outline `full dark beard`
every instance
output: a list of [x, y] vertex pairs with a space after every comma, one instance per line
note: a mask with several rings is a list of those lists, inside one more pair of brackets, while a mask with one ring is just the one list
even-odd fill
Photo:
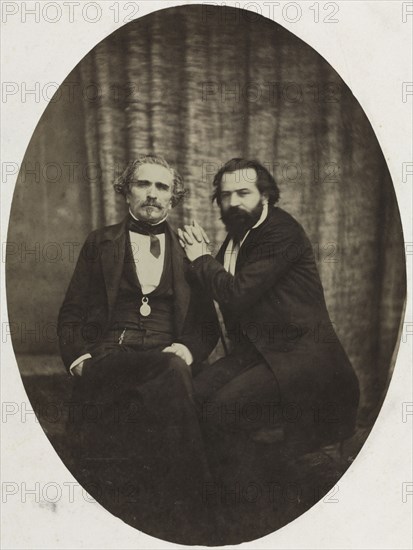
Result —
[[248, 212], [237, 207], [231, 207], [225, 211], [221, 211], [221, 218], [231, 238], [236, 242], [240, 242], [247, 231], [255, 225], [261, 216], [263, 209], [263, 205], [260, 201], [257, 206], [252, 211]]

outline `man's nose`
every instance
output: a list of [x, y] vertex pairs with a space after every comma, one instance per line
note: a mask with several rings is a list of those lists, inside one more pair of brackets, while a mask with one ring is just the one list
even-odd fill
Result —
[[156, 188], [154, 184], [150, 185], [147, 191], [147, 194], [148, 198], [157, 198]]
[[230, 206], [233, 207], [239, 206], [240, 202], [239, 197], [236, 193], [232, 193], [230, 199]]

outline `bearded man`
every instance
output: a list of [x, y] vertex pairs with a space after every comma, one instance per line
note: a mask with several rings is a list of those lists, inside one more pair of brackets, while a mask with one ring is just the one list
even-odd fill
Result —
[[[180, 241], [191, 263], [192, 274], [208, 295], [218, 303], [224, 320], [228, 345], [228, 354], [206, 369], [195, 380], [195, 392], [201, 408], [204, 432], [217, 485], [210, 488], [210, 498], [221, 499], [220, 486], [224, 485], [224, 495], [235, 495], [238, 487], [240, 496], [255, 473], [252, 464], [264, 459], [270, 448], [261, 445], [266, 441], [278, 442], [278, 448], [293, 449], [298, 454], [340, 441], [353, 435], [359, 398], [359, 389], [357, 377], [330, 320], [311, 244], [302, 226], [287, 212], [276, 206], [279, 196], [279, 190], [273, 177], [260, 162], [236, 158], [226, 163], [214, 177], [214, 198], [218, 203], [228, 234], [215, 260], [208, 251], [208, 236], [196, 222], [179, 231]], [[244, 539], [229, 536], [225, 541], [234, 543]], [[270, 483], [271, 479], [264, 477], [262, 483]]]

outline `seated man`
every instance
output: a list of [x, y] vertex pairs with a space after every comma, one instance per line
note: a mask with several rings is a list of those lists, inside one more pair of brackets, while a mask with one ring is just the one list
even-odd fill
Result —
[[133, 525], [155, 536], [189, 544], [204, 544], [203, 531], [209, 531], [202, 501], [203, 486], [209, 475], [193, 395], [191, 365], [206, 359], [217, 342], [217, 321], [213, 303], [196, 281], [191, 287], [186, 280], [188, 262], [173, 231], [166, 220], [169, 212], [183, 197], [185, 192], [181, 178], [160, 156], [142, 156], [130, 164], [113, 187], [124, 196], [129, 207], [129, 215], [120, 223], [93, 231], [85, 242], [59, 314], [58, 326], [61, 354], [68, 371], [76, 378], [74, 402], [81, 405], [81, 414], [72, 421], [71, 429], [80, 440], [76, 458], [82, 482], [88, 482], [92, 496]]
[[[302, 227], [291, 215], [275, 205], [279, 197], [279, 190], [271, 174], [259, 162], [233, 158], [219, 170], [214, 179], [214, 193], [228, 234], [215, 260], [208, 252], [208, 237], [196, 222], [178, 231], [181, 243], [191, 263], [192, 275], [211, 298], [218, 302], [224, 321], [228, 340], [229, 354], [204, 370], [194, 381], [196, 396], [202, 409], [202, 419], [212, 471], [219, 486], [224, 485], [224, 493], [232, 494], [236, 486], [253, 480], [256, 473], [251, 465], [264, 461], [262, 441], [278, 441], [278, 448], [293, 449], [296, 455], [350, 437], [354, 430], [359, 398], [358, 380], [350, 362], [335, 332], [327, 310], [322, 286], [315, 262], [311, 244]], [[220, 498], [219, 491], [211, 487], [210, 496]], [[233, 544], [245, 539], [229, 538]]]

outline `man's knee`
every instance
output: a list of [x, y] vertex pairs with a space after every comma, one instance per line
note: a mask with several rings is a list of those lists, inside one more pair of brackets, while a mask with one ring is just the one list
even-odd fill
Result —
[[200, 402], [200, 409], [201, 421], [210, 427], [210, 428], [223, 430], [230, 429], [232, 430], [239, 425], [239, 405], [235, 402], [230, 403], [220, 399], [219, 392]]
[[191, 367], [186, 364], [185, 361], [176, 355], [170, 354], [166, 354], [168, 355], [166, 364], [167, 368], [167, 373], [171, 376], [187, 379], [192, 377], [191, 372]]

